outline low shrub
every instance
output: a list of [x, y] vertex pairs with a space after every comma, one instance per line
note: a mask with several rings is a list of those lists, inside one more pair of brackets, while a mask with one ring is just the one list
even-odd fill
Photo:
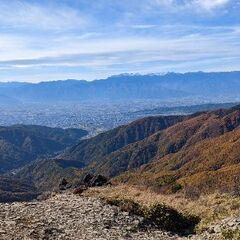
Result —
[[111, 200], [107, 200], [107, 202], [108, 204], [118, 206], [122, 211], [129, 212], [131, 214], [132, 214], [140, 216], [144, 216], [145, 208], [143, 207], [139, 204], [132, 200], [118, 199], [109, 199]]
[[161, 188], [162, 187], [173, 184], [176, 181], [174, 177], [169, 175], [170, 176], [165, 176], [160, 178], [156, 180], [156, 184], [155, 184], [156, 186]]
[[174, 182], [176, 183], [172, 184], [171, 189], [173, 194], [174, 193], [175, 193], [181, 190], [183, 187], [181, 184]]
[[143, 217], [143, 220], [140, 226], [141, 228], [151, 227], [172, 232], [183, 234], [188, 234], [193, 233], [196, 225], [200, 222], [200, 218], [193, 216], [185, 216], [174, 209], [165, 205], [161, 204], [156, 204], [150, 207], [143, 207], [139, 204], [132, 200], [120, 199], [112, 199], [107, 201], [108, 204], [118, 206], [123, 211], [129, 212], [130, 214], [134, 214]]
[[176, 182], [176, 178], [174, 176], [168, 175], [163, 177], [162, 177], [156, 180], [155, 185], [155, 187], [162, 189], [165, 189], [165, 192], [168, 188], [172, 193], [175, 193], [181, 190], [183, 187], [182, 185]]
[[231, 229], [225, 229], [227, 230], [222, 230], [221, 234], [224, 239], [229, 240], [240, 240], [240, 229], [233, 230]]
[[185, 216], [174, 209], [165, 205], [161, 204], [156, 204], [151, 207], [148, 210], [145, 215], [145, 224], [148, 224], [163, 230], [180, 233], [191, 233], [193, 232], [195, 227], [200, 221], [201, 220], [197, 217], [193, 216]]

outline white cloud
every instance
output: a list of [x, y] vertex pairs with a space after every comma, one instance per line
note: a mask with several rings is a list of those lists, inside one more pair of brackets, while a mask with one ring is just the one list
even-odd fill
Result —
[[224, 6], [225, 5], [231, 1], [229, 0], [195, 0], [193, 3], [203, 8], [203, 9], [210, 10], [220, 7]]
[[56, 7], [49, 5], [44, 6], [44, 5], [31, 4], [23, 1], [17, 1], [7, 2], [3, 0], [0, 3], [0, 22], [1, 28], [21, 29], [30, 30], [49, 30], [62, 31], [71, 29], [82, 28], [86, 26], [89, 22], [89, 19], [82, 15], [77, 11], [72, 8], [65, 6]]
[[169, 9], [171, 11], [183, 11], [187, 10], [187, 11], [191, 10], [192, 11], [197, 12], [201, 9], [202, 10], [207, 10], [207, 11], [216, 9], [216, 8], [225, 6], [225, 5], [231, 1], [232, 0], [181, 0], [183, 1], [175, 0], [149, 0], [149, 4], [153, 5], [152, 6], [156, 5], [161, 7], [165, 7]]
[[[5, 42], [1, 36], [0, 46], [2, 43], [7, 50], [4, 54], [0, 56], [0, 66], [3, 68], [16, 68], [53, 67], [89, 67], [96, 68], [107, 66], [111, 67], [124, 65], [126, 69], [130, 69], [135, 65], [141, 65], [142, 68], [145, 68], [144, 64], [155, 63], [165, 66], [170, 63], [173, 65], [182, 62], [194, 63], [204, 59], [209, 59], [238, 58], [240, 57], [240, 44], [238, 44], [239, 35], [236, 31], [222, 34], [218, 33], [210, 35], [192, 34], [179, 38], [168, 37], [164, 39], [151, 37], [120, 37], [116, 38], [104, 36], [98, 39], [86, 39], [79, 37], [66, 36], [62, 38], [41, 40], [37, 45], [41, 43], [43, 47], [40, 49], [28, 48], [32, 43], [28, 42], [24, 46], [24, 39], [17, 39], [5, 38]], [[11, 49], [11, 44], [15, 44], [15, 48]]]
[[141, 25], [133, 25], [132, 28], [135, 29], [150, 29], [156, 27], [157, 25], [143, 24]]

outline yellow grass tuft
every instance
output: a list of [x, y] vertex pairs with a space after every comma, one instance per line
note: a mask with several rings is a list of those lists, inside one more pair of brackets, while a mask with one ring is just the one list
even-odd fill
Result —
[[201, 231], [206, 228], [209, 224], [227, 217], [240, 216], [240, 197], [236, 197], [225, 194], [214, 194], [202, 196], [196, 200], [187, 199], [182, 194], [167, 195], [159, 194], [148, 189], [140, 189], [126, 185], [118, 185], [120, 186], [98, 188], [94, 188], [90, 189], [84, 193], [84, 195], [98, 197], [107, 200], [120, 199], [133, 200], [138, 203], [144, 206], [149, 206], [158, 203], [163, 203], [169, 206], [174, 208], [183, 214], [187, 214], [199, 216], [201, 218], [201, 222], [198, 226], [198, 230]]

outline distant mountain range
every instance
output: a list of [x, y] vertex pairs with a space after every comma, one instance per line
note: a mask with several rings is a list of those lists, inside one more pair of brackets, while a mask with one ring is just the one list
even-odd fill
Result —
[[2, 95], [0, 95], [0, 105], [9, 105], [16, 104], [20, 104], [21, 102], [14, 98], [8, 96]]
[[0, 97], [4, 102], [43, 103], [91, 101], [118, 101], [125, 100], [148, 99], [153, 99], [166, 100], [188, 98], [201, 98], [213, 100], [219, 99], [220, 97], [224, 98], [239, 99], [240, 83], [240, 72], [227, 72], [211, 73], [197, 72], [195, 73], [187, 73], [183, 74], [177, 73], [170, 73], [163, 75], [128, 75], [124, 74], [110, 77], [104, 80], [97, 80], [90, 82], [79, 80], [54, 81], [50, 82], [42, 82], [37, 84], [29, 83], [0, 83]]
[[54, 189], [63, 177], [74, 183], [78, 182], [88, 173], [101, 174], [111, 178], [114, 184], [122, 183], [153, 188], [153, 189], [166, 193], [181, 191], [192, 197], [204, 193], [211, 193], [216, 191], [240, 194], [239, 184], [240, 180], [240, 152], [239, 148], [240, 130], [240, 106], [227, 109], [223, 109], [197, 113], [186, 116], [165, 116], [144, 118], [127, 125], [108, 131], [90, 139], [82, 140], [79, 143], [53, 159], [49, 159], [34, 163], [20, 171], [17, 176], [21, 179], [26, 179], [30, 182], [32, 181], [38, 189], [43, 190]]

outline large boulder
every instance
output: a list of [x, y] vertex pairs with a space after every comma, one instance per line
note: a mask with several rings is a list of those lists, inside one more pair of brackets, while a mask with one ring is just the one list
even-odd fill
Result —
[[107, 184], [108, 183], [108, 179], [104, 176], [102, 175], [98, 175], [92, 178], [90, 186], [93, 187], [99, 186], [103, 186]]
[[94, 175], [90, 173], [88, 173], [88, 174], [84, 176], [84, 177], [75, 187], [77, 188], [82, 187], [84, 186], [88, 188], [89, 187], [95, 187], [107, 185], [109, 184], [108, 178], [104, 177], [106, 176], [100, 175]]
[[94, 177], [95, 176], [89, 173], [84, 177], [83, 182], [83, 184], [87, 186], [90, 186], [91, 184], [91, 182]]
[[69, 183], [68, 182], [64, 177], [60, 182], [59, 186], [59, 190], [63, 191], [68, 189], [72, 187], [73, 186]]

